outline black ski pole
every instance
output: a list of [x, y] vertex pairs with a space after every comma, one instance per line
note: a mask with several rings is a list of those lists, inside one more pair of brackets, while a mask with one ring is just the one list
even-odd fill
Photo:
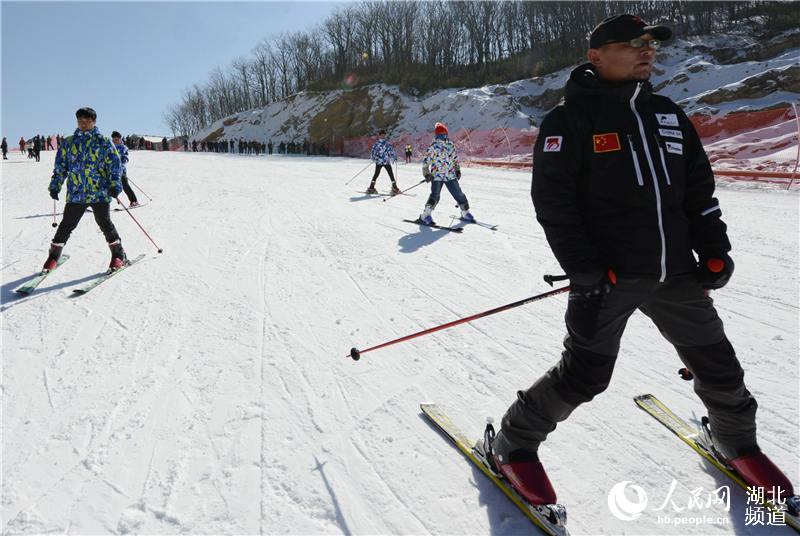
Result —
[[140, 190], [142, 194], [143, 194], [151, 201], [153, 201], [153, 199], [136, 184], [132, 179], [128, 178], [128, 181], [135, 186], [136, 186], [136, 188]]
[[52, 227], [54, 228], [58, 226], [57, 222], [56, 221], [56, 212], [57, 208], [56, 204], [56, 200], [54, 198], [53, 203], [53, 220]]
[[349, 185], [355, 178], [372, 165], [372, 162], [370, 162], [361, 170], [357, 173], [349, 180], [345, 183], [345, 185]]
[[158, 246], [152, 238], [142, 226], [131, 213], [129, 209], [117, 198], [115, 198], [117, 201], [124, 209], [127, 213], [139, 227], [148, 238], [154, 245], [156, 247], [159, 254], [163, 253], [163, 249]]
[[459, 319], [431, 328], [384, 343], [362, 350], [353, 347], [349, 353], [349, 357], [356, 361], [360, 359], [361, 354], [382, 348], [422, 336], [467, 322], [527, 304], [536, 301], [544, 299], [562, 293], [567, 292], [571, 289], [567, 286], [556, 289], [521, 300], [463, 318]]
[[426, 182], [427, 182], [424, 178], [423, 180], [406, 189], [406, 190], [401, 191], [394, 195], [390, 197], [382, 199], [384, 203], [385, 202], [393, 197], [395, 197], [399, 195], [404, 194], [408, 191]]

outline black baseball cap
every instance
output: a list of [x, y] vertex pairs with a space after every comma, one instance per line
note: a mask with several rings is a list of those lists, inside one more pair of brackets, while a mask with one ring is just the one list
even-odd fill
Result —
[[640, 17], [628, 14], [620, 14], [606, 18], [591, 31], [589, 38], [589, 48], [598, 48], [607, 44], [621, 42], [627, 42], [642, 35], [649, 33], [656, 39], [663, 41], [668, 40], [672, 35], [672, 30], [666, 26], [660, 25], [649, 25], [643, 20]]

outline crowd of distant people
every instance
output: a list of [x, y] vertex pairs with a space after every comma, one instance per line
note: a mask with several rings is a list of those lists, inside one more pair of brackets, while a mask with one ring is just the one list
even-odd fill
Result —
[[[292, 141], [288, 142], [282, 141], [276, 145], [271, 139], [265, 143], [254, 140], [246, 140], [239, 138], [238, 140], [232, 139], [222, 139], [215, 141], [203, 141], [199, 142], [194, 139], [191, 143], [191, 152], [235, 153], [251, 155], [276, 154], [330, 155], [330, 146], [326, 144], [319, 144], [305, 140], [301, 143]], [[189, 140], [184, 140], [184, 150], [189, 151]]]
[[[29, 158], [39, 161], [41, 151], [54, 150], [57, 148], [60, 138], [59, 134], [55, 137], [51, 135], [46, 137], [39, 134], [26, 141], [24, 137], [20, 137], [19, 144], [20, 153], [27, 154]], [[7, 154], [9, 149], [8, 145], [7, 138], [3, 136], [2, 143], [2, 151], [3, 159], [8, 159]], [[56, 140], [56, 146], [52, 145], [54, 137]]]
[[[48, 151], [57, 150], [65, 138], [59, 134], [46, 136], [39, 134], [27, 140], [21, 135], [18, 144], [20, 153], [27, 154], [28, 159], [33, 159], [38, 162], [42, 151]], [[158, 145], [163, 152], [169, 150], [169, 143], [166, 137], [163, 137], [160, 143], [147, 140], [141, 136], [130, 135], [124, 138], [125, 144], [129, 149], [136, 150], [158, 150]], [[4, 160], [8, 159], [7, 155], [9, 148], [7, 138], [3, 136], [2, 143], [2, 155]], [[184, 150], [188, 150], [187, 146], [188, 141], [184, 139]]]
[[[215, 141], [193, 141], [183, 138], [182, 142], [183, 150], [197, 152], [230, 153], [248, 155], [282, 154], [289, 155], [319, 155], [330, 156], [330, 145], [303, 140], [302, 142], [288, 141], [281, 141], [276, 144], [270, 139], [266, 143], [254, 140], [236, 139], [222, 139]], [[20, 152], [39, 162], [41, 151], [56, 150], [65, 138], [59, 134], [47, 136], [37, 135], [27, 140], [20, 136], [19, 144]], [[124, 138], [125, 145], [132, 150], [159, 150], [166, 151], [170, 150], [170, 144], [166, 137], [162, 138], [161, 143], [148, 140], [141, 136], [129, 135]], [[7, 159], [8, 146], [7, 139], [3, 137], [2, 148], [3, 159]]]

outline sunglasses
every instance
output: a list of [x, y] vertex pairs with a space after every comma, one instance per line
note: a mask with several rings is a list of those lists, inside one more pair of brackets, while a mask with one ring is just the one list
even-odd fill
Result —
[[654, 50], [658, 50], [662, 45], [662, 41], [654, 39], [646, 40], [638, 37], [627, 41], [617, 41], [617, 43], [621, 43], [626, 44], [633, 48], [637, 49], [641, 49], [645, 47], [648, 47]]

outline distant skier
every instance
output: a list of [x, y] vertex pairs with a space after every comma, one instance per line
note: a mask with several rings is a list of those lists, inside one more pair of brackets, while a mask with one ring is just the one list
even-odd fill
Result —
[[41, 137], [38, 135], [33, 138], [33, 155], [37, 163], [40, 161], [40, 154], [42, 146]]
[[63, 217], [53, 239], [43, 270], [51, 270], [55, 268], [67, 241], [88, 207], [92, 207], [94, 218], [104, 235], [111, 252], [110, 270], [115, 270], [126, 264], [127, 260], [119, 235], [110, 218], [109, 198], [115, 198], [122, 192], [120, 157], [111, 140], [101, 134], [96, 126], [96, 113], [91, 107], [77, 109], [76, 115], [78, 127], [73, 135], [65, 138], [56, 155], [53, 176], [49, 186], [50, 196], [57, 201], [63, 182], [67, 181], [67, 194]]
[[461, 172], [455, 145], [448, 137], [449, 131], [444, 124], [437, 122], [434, 129], [434, 140], [424, 153], [422, 172], [425, 179], [431, 183], [431, 192], [420, 218], [422, 222], [429, 225], [434, 223], [432, 213], [439, 202], [442, 187], [446, 186], [448, 190], [460, 207], [462, 221], [475, 222], [474, 218], [469, 211], [469, 204], [467, 198], [460, 187]]
[[162, 140], [162, 151], [166, 151], [165, 152], [169, 150], [168, 142], [166, 137], [163, 137]]
[[589, 37], [588, 63], [573, 70], [565, 86], [565, 101], [547, 114], [542, 123], [534, 149], [532, 196], [537, 218], [556, 258], [570, 279], [570, 291], [565, 319], [567, 331], [561, 360], [525, 391], [520, 391], [502, 420], [502, 427], [492, 443], [494, 464], [526, 499], [535, 504], [556, 503], [556, 494], [538, 457], [539, 445], [581, 404], [592, 400], [609, 386], [625, 325], [637, 309], [650, 318], [694, 375], [694, 389], [708, 411], [713, 449], [755, 489], [766, 490], [767, 498], [793, 494], [791, 482], [760, 450], [756, 435], [756, 400], [744, 385], [744, 373], [708, 292], [726, 286], [735, 268], [719, 201], [714, 198], [714, 175], [695, 128], [680, 107], [668, 98], [653, 93], [649, 80], [658, 47], [673, 34], [666, 26], [649, 26], [638, 17], [626, 14], [607, 18], [594, 28]]
[[53, 144], [52, 141], [52, 136], [48, 136], [46, 139], [46, 142], [47, 150], [54, 150]]
[[121, 164], [121, 178], [122, 188], [129, 200], [129, 208], [134, 208], [140, 206], [134, 191], [131, 187], [127, 175], [127, 164], [129, 161], [129, 151], [127, 147], [123, 142], [121, 134], [117, 131], [112, 131], [112, 141], [119, 155]]
[[375, 187], [376, 181], [382, 168], [385, 168], [392, 183], [391, 194], [395, 195], [400, 192], [393, 173], [391, 164], [397, 160], [397, 156], [391, 143], [386, 138], [386, 131], [382, 129], [378, 134], [378, 139], [373, 146], [371, 150], [371, 158], [375, 163], [375, 171], [366, 193], [373, 194], [378, 193]]
[[407, 164], [411, 163], [412, 153], [413, 150], [411, 144], [407, 144], [405, 147], [405, 163]]
[[23, 153], [23, 155], [26, 151], [26, 143], [24, 137], [21, 136], [19, 141], [20, 153]]
[[8, 159], [7, 156], [8, 149], [8, 145], [6, 137], [2, 137], [2, 146], [1, 144], [2, 151], [2, 155], [4, 160]]

